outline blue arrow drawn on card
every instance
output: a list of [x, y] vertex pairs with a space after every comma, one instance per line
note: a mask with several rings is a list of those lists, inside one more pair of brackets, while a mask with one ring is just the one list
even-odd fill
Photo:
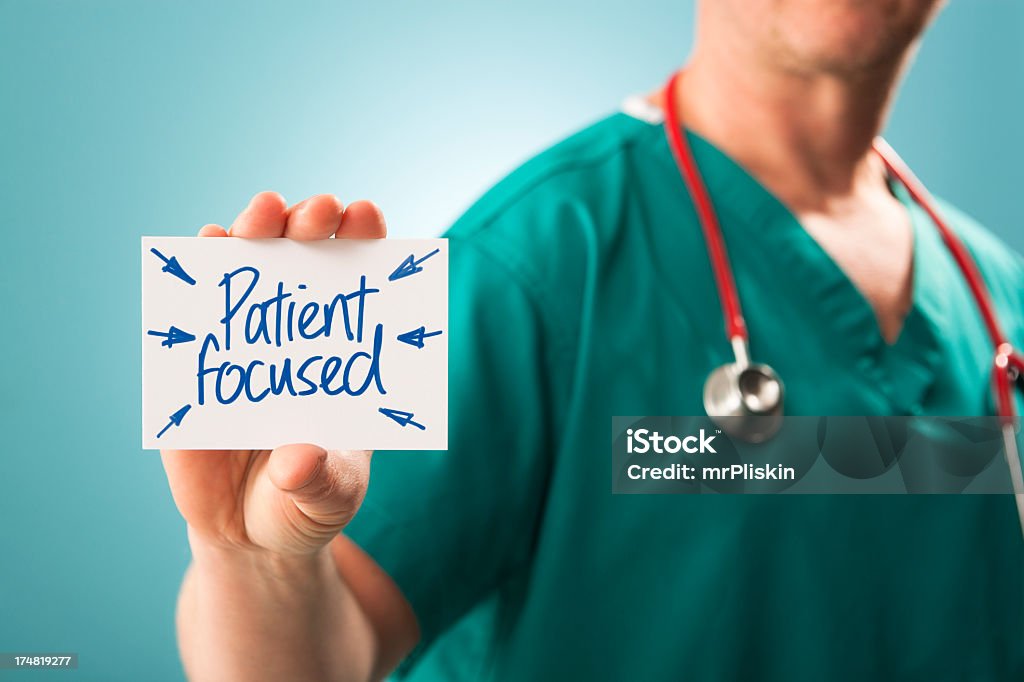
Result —
[[169, 423], [157, 434], [156, 438], [160, 438], [167, 430], [173, 426], [179, 426], [187, 413], [191, 408], [191, 404], [186, 404], [175, 412], [169, 417]]
[[421, 430], [426, 430], [425, 426], [412, 420], [413, 413], [385, 408], [379, 408], [379, 412], [393, 420], [403, 427], [410, 425], [420, 429]]
[[422, 326], [414, 330], [398, 335], [397, 340], [421, 349], [424, 347], [424, 339], [430, 337], [442, 334], [441, 330], [430, 332], [426, 332], [426, 327]]
[[176, 344], [194, 341], [196, 337], [190, 333], [172, 325], [167, 332], [148, 330], [148, 335], [160, 337], [165, 337], [160, 345], [170, 348]]
[[411, 254], [389, 275], [388, 280], [393, 281], [415, 274], [423, 270], [420, 265], [430, 257], [438, 253], [441, 249], [436, 249], [418, 260]]
[[151, 252], [161, 259], [165, 264], [161, 270], [162, 272], [166, 272], [180, 279], [190, 285], [196, 285], [196, 280], [189, 276], [174, 256], [167, 258], [155, 248], [151, 248]]

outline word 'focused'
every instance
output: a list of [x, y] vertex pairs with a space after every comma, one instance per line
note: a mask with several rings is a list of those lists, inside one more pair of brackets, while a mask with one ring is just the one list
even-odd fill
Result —
[[287, 290], [283, 281], [278, 281], [271, 296], [262, 300], [251, 300], [260, 280], [260, 271], [247, 265], [225, 274], [217, 286], [224, 289], [224, 316], [219, 320], [220, 334], [206, 333], [198, 357], [198, 404], [205, 405], [211, 383], [213, 399], [222, 404], [230, 404], [241, 398], [257, 403], [272, 395], [308, 396], [321, 392], [328, 395], [361, 395], [373, 385], [382, 396], [386, 393], [381, 375], [382, 324], [375, 325], [369, 350], [358, 350], [346, 356], [317, 354], [284, 358], [272, 364], [256, 358], [240, 364], [227, 359], [218, 362], [217, 354], [239, 348], [278, 347], [307, 340], [333, 338], [356, 344], [363, 343], [366, 300], [380, 290], [367, 287], [365, 275], [360, 277], [359, 286], [351, 292], [339, 293], [327, 302], [310, 301], [300, 302], [300, 292], [306, 290], [306, 285], [298, 284], [295, 291]]

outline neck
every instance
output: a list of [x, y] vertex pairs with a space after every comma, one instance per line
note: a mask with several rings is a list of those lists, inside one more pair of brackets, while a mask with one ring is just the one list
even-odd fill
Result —
[[894, 89], [907, 55], [859, 74], [811, 73], [774, 65], [750, 49], [721, 39], [699, 41], [677, 89], [678, 109], [686, 126], [703, 136], [740, 163], [793, 211], [828, 211], [828, 207], [870, 186], [883, 187], [884, 169], [872, 150], [872, 142], [883, 126]]

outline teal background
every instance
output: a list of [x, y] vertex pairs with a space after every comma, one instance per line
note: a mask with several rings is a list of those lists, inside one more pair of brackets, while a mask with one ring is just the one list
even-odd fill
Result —
[[[0, 281], [4, 292], [0, 315], [0, 436], [0, 651], [77, 651], [81, 661], [78, 672], [2, 673], [5, 678], [108, 680], [180, 679], [173, 627], [174, 598], [188, 555], [184, 529], [168, 493], [157, 454], [140, 450], [139, 237], [144, 234], [191, 235], [205, 222], [228, 223], [256, 190], [279, 189], [291, 202], [316, 192], [336, 192], [346, 201], [368, 197], [382, 205], [395, 237], [436, 235], [488, 185], [537, 150], [615, 108], [625, 95], [654, 88], [686, 56], [690, 43], [692, 3], [659, 1], [607, 3], [551, 0], [512, 3], [414, 2], [188, 2], [0, 0]], [[1015, 160], [1024, 155], [1020, 118], [1024, 64], [1024, 5], [1014, 0], [955, 0], [934, 25], [894, 111], [887, 136], [935, 192], [951, 199], [1021, 250], [1024, 246], [1018, 210], [1020, 175]]]

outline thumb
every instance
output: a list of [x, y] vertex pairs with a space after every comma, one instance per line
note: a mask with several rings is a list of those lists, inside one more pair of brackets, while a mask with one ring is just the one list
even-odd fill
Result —
[[268, 462], [268, 475], [273, 485], [286, 495], [305, 516], [320, 525], [339, 529], [348, 523], [361, 505], [368, 485], [371, 451], [350, 451], [326, 450], [315, 445], [301, 444], [281, 447], [273, 451]]

